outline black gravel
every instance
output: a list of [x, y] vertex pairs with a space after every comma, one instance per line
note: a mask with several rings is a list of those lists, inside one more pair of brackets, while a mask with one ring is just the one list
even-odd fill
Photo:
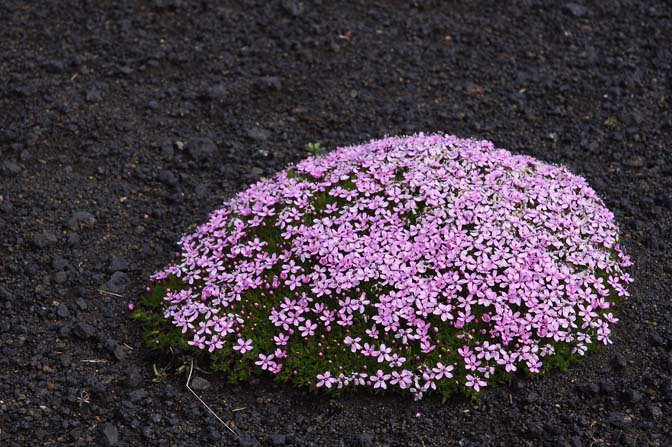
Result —
[[[471, 1], [465, 2], [429, 0], [340, 2], [323, 0], [245, 1], [130, 0], [65, 2], [0, 0], [0, 445], [7, 446], [321, 445], [326, 446], [668, 445], [672, 421], [672, 110], [672, 3], [664, 1]], [[486, 394], [479, 402], [431, 397], [417, 403], [396, 395], [351, 394], [335, 400], [261, 379], [234, 387], [199, 363], [193, 383], [204, 400], [237, 435], [230, 433], [185, 387], [189, 358], [155, 354], [142, 345], [142, 328], [129, 318], [128, 303], [138, 301], [150, 274], [172, 260], [176, 241], [235, 191], [305, 156], [304, 144], [317, 141], [327, 148], [391, 134], [420, 132], [441, 131], [490, 139], [500, 146], [566, 166], [587, 178], [618, 217], [626, 247], [636, 263], [631, 300], [621, 306], [613, 343], [567, 373], [554, 372], [538, 380], [519, 379]]]

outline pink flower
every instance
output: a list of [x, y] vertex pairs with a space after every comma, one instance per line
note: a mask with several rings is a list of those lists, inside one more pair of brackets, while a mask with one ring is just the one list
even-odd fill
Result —
[[472, 387], [476, 392], [480, 391], [480, 388], [483, 387], [487, 386], [487, 383], [476, 376], [471, 375], [467, 374], [466, 377], [467, 380], [465, 384], [468, 387]]
[[270, 368], [274, 367], [277, 363], [272, 360], [276, 357], [273, 354], [267, 355], [260, 353], [258, 357], [260, 359], [254, 363], [256, 364], [256, 365], [261, 367], [262, 370], [267, 370]]
[[244, 340], [240, 338], [237, 340], [237, 344], [232, 348], [236, 351], [238, 351], [242, 354], [244, 354], [247, 352], [252, 350], [252, 343], [253, 343], [252, 339], [248, 339], [244, 341]]
[[299, 326], [299, 330], [301, 331], [301, 336], [306, 337], [313, 336], [315, 333], [315, 329], [317, 328], [317, 324], [313, 324], [310, 319], [307, 319], [303, 325]]
[[379, 388], [386, 389], [387, 387], [386, 381], [390, 379], [391, 375], [389, 374], [385, 374], [382, 370], [378, 370], [376, 374], [377, 375], [370, 376], [369, 378], [373, 384], [373, 388]]
[[[317, 386], [326, 388], [362, 385], [385, 389], [390, 384], [411, 391], [415, 398], [455, 380], [478, 393], [495, 374], [516, 372], [520, 365], [535, 373], [560, 345], [572, 349], [575, 355], [584, 355], [593, 343], [611, 344], [615, 303], [628, 297], [627, 285], [633, 280], [624, 269], [632, 263], [621, 246], [615, 218], [585, 180], [564, 169], [497, 148], [489, 142], [444, 135], [417, 135], [409, 137], [391, 137], [309, 158], [268, 179], [261, 180], [228, 200], [191, 234], [183, 236], [175, 262], [151, 277], [154, 292], [169, 284], [161, 303], [162, 316], [180, 331], [193, 349], [243, 354], [233, 360], [245, 368], [255, 366], [280, 375], [284, 364], [328, 364], [338, 377], [326, 371], [318, 376]], [[289, 376], [301, 383], [312, 381], [299, 366], [293, 366]], [[388, 372], [367, 370], [374, 358]], [[255, 333], [253, 352], [252, 340], [243, 338]], [[294, 356], [309, 353], [317, 358]]]
[[337, 379], [331, 376], [331, 371], [327, 371], [322, 374], [317, 374], [318, 383], [317, 381], [316, 386], [317, 387], [322, 387], [331, 388], [333, 384], [337, 383], [338, 381]]

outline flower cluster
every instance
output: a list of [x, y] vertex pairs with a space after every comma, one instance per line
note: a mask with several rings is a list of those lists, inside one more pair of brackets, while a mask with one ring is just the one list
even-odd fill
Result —
[[492, 143], [441, 135], [386, 138], [358, 146], [340, 148], [321, 157], [311, 157], [238, 193], [193, 233], [182, 238], [177, 262], [152, 276], [155, 289], [162, 284], [163, 317], [182, 333], [190, 346], [217, 354], [220, 367], [242, 378], [256, 370], [268, 371], [283, 380], [325, 389], [359, 386], [406, 389], [418, 399], [429, 390], [477, 392], [499, 377], [521, 369], [535, 374], [555, 356], [582, 356], [592, 343], [610, 344], [611, 325], [617, 321], [611, 309], [618, 300], [629, 296], [624, 286], [633, 279], [623, 270], [631, 262], [620, 246], [614, 217], [583, 179], [562, 168], [493, 147]]

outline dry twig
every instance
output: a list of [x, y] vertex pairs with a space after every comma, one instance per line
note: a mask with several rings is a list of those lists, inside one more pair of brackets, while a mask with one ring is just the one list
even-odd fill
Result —
[[191, 366], [188, 378], [187, 377], [186, 387], [205, 407], [217, 420], [221, 423], [233, 434], [238, 437], [237, 433], [230, 428], [208, 405], [204, 402], [198, 394], [194, 392], [191, 388], [189, 384], [191, 379], [194, 368], [194, 362], [192, 358], [191, 362]]

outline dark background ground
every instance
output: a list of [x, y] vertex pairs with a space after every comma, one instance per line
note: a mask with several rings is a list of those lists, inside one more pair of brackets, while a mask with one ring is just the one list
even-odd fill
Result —
[[[371, 2], [293, 1], [16, 1], [0, 1], [0, 445], [323, 445], [327, 446], [538, 445], [563, 446], [670, 445], [672, 398], [672, 243], [672, 150], [672, 98], [672, 4], [661, 1], [609, 1], [564, 5], [551, 1], [383, 1]], [[227, 386], [221, 376], [196, 373], [211, 385], [199, 393], [240, 436], [237, 440], [184, 388], [185, 376], [172, 373], [164, 383], [152, 383], [152, 363], [163, 367], [169, 359], [152, 355], [141, 345], [142, 328], [128, 317], [127, 303], [138, 300], [150, 274], [168, 262], [179, 235], [201, 221], [230, 194], [304, 156], [304, 144], [317, 141], [328, 147], [423, 130], [492, 139], [497, 145], [567, 166], [590, 181], [617, 215], [628, 250], [636, 263], [631, 301], [622, 306], [613, 346], [589, 357], [584, 365], [534, 381], [521, 380], [486, 394], [479, 403], [431, 398], [415, 403], [403, 397], [356, 394], [334, 400], [264, 381], [242, 386]], [[96, 291], [115, 274], [109, 288], [125, 296], [104, 295]]]

